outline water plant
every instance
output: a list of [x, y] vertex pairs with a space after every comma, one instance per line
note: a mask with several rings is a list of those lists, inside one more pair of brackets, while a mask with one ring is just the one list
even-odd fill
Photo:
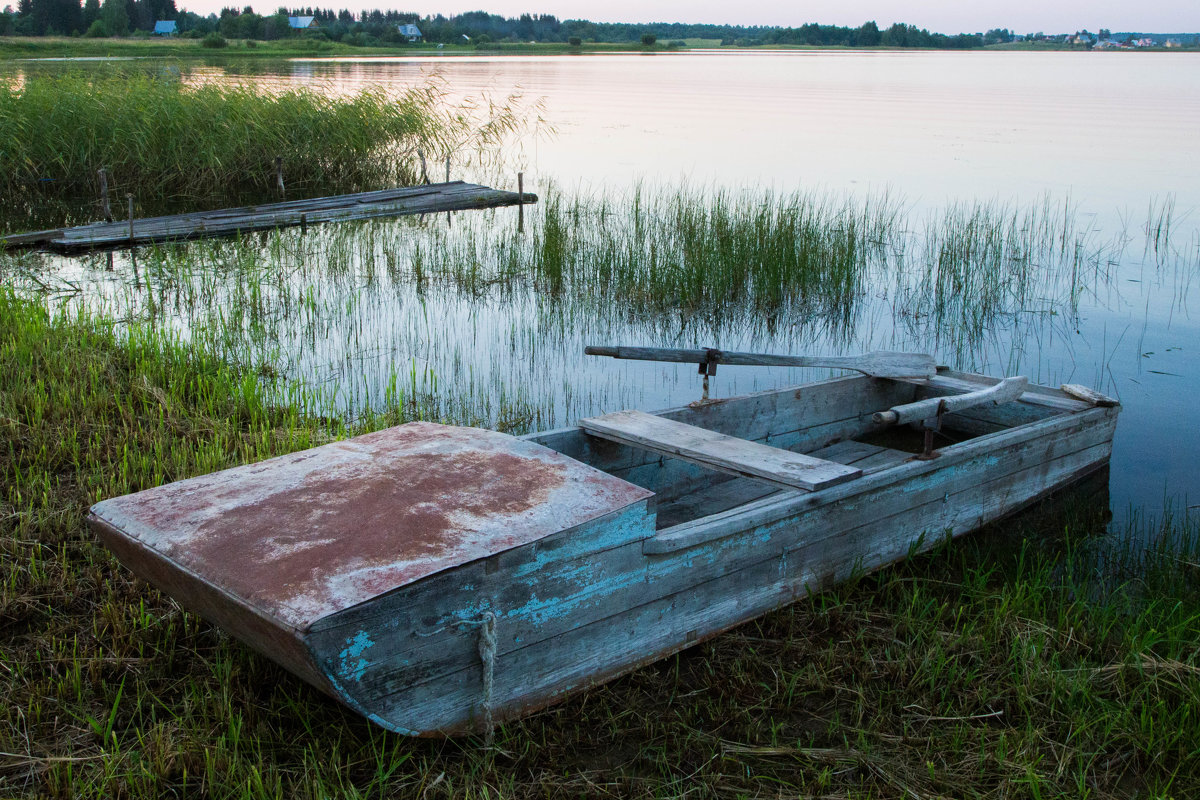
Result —
[[445, 102], [444, 86], [431, 79], [394, 96], [376, 88], [341, 96], [306, 87], [275, 91], [250, 83], [220, 85], [192, 80], [175, 69], [157, 72], [123, 69], [97, 72], [27, 73], [23, 80], [0, 82], [0, 139], [7, 143], [0, 153], [0, 192], [17, 200], [0, 221], [11, 230], [50, 200], [74, 202], [74, 219], [97, 219], [97, 171], [105, 167], [118, 218], [123, 213], [125, 193], [135, 194], [139, 216], [176, 206], [214, 206], [248, 198], [275, 197], [275, 158], [280, 156], [291, 198], [415, 183], [420, 177], [417, 152], [443, 153], [472, 148], [491, 151], [520, 124], [515, 108], [501, 103], [474, 106], [484, 117]]

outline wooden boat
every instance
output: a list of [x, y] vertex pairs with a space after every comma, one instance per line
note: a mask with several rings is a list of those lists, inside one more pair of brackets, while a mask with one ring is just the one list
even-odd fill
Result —
[[[646, 414], [627, 410], [584, 420], [577, 426], [526, 436], [418, 422], [98, 503], [88, 521], [129, 568], [307, 681], [386, 728], [414, 736], [479, 732], [670, 654], [861, 571], [875, 569], [930, 546], [941, 537], [969, 532], [1107, 465], [1118, 409], [1108, 398], [1073, 386], [1064, 390], [922, 366], [923, 376], [846, 377]], [[670, 350], [668, 360], [696, 360], [706, 375], [740, 354]]]

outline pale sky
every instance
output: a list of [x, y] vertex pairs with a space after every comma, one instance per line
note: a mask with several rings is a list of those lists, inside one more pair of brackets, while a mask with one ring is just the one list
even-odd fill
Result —
[[[774, 0], [606, 0], [602, 3], [591, 0], [451, 0], [442, 3], [425, 0], [304, 0], [248, 0], [258, 13], [268, 13], [281, 5], [306, 5], [357, 10], [378, 8], [414, 12], [425, 15], [481, 10], [505, 16], [550, 13], [562, 19], [577, 18], [610, 22], [686, 22], [753, 25], [799, 26], [808, 22], [852, 26], [874, 19], [882, 29], [894, 22], [904, 22], [942, 33], [981, 32], [990, 28], [1008, 28], [1016, 32], [1073, 32], [1079, 29], [1154, 32], [1200, 32], [1200, 0], [956, 0], [911, 0], [901, 3], [890, 0], [809, 0], [805, 2]], [[244, 6], [247, 0], [176, 0], [179, 7], [198, 13], [218, 12], [222, 6]]]

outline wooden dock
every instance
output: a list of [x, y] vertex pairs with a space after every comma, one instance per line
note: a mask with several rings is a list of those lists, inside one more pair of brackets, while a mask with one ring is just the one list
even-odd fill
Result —
[[485, 186], [456, 181], [451, 182], [200, 212], [108, 222], [10, 235], [2, 239], [5, 249], [44, 248], [65, 253], [232, 235], [249, 232], [333, 222], [520, 205], [537, 201], [537, 195], [498, 190]]

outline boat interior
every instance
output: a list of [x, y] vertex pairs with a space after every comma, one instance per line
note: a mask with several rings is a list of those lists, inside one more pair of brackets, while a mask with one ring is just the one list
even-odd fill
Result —
[[650, 415], [627, 411], [581, 420], [578, 427], [534, 435], [528, 438], [654, 492], [658, 530], [684, 524], [783, 493], [814, 492], [895, 467], [915, 459], [935, 457], [960, 443], [1050, 417], [1091, 407], [1055, 389], [1023, 384], [1019, 400], [999, 403], [983, 395], [977, 403], [958, 401], [966, 407], [921, 421], [898, 424], [877, 421], [882, 412], [931, 399], [980, 394], [999, 383], [994, 378], [942, 369], [931, 379], [892, 379], [857, 376], [831, 379], [795, 387], [726, 399], [708, 400]]

